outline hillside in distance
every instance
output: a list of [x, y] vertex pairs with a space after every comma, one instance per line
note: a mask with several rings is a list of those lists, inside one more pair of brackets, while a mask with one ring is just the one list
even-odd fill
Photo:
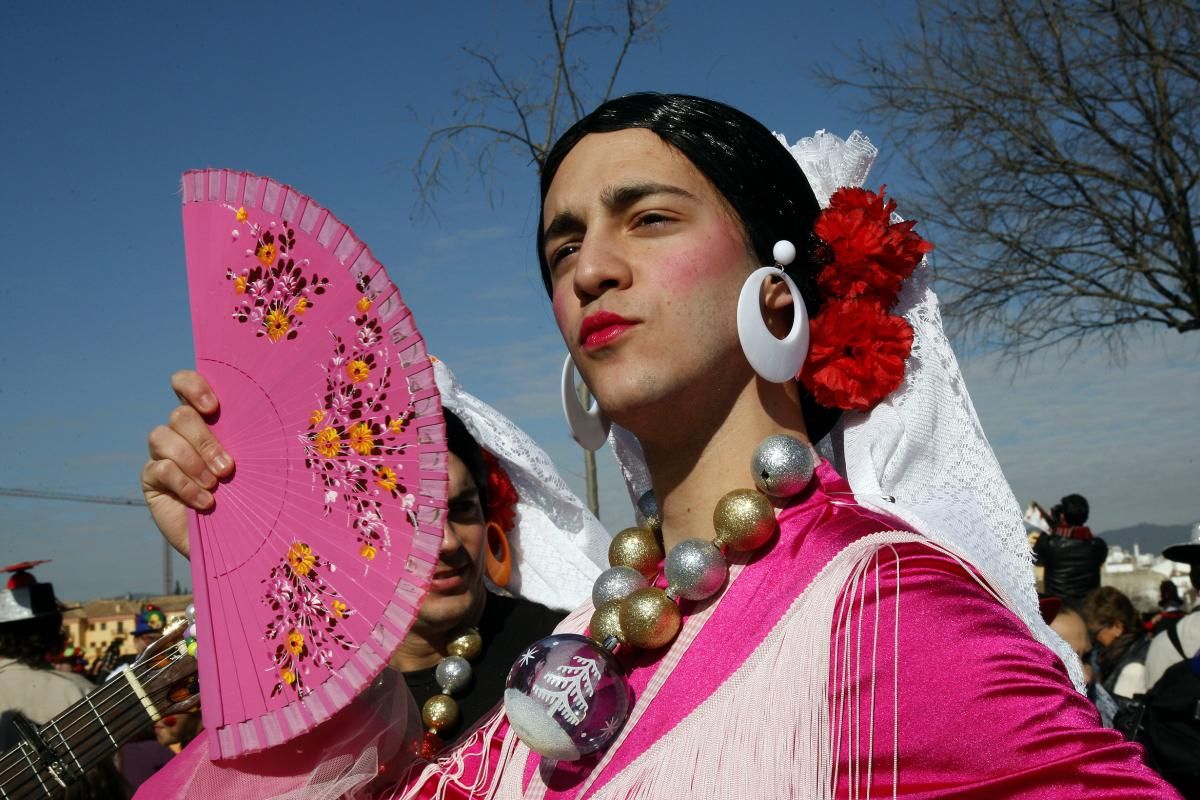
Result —
[[1131, 552], [1136, 542], [1142, 553], [1153, 554], [1160, 554], [1165, 547], [1185, 542], [1189, 539], [1191, 526], [1186, 524], [1175, 525], [1141, 524], [1096, 533], [1110, 545], [1119, 545], [1124, 549]]

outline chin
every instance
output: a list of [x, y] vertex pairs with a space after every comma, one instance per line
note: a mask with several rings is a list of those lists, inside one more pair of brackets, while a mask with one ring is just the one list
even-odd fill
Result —
[[474, 604], [472, 593], [465, 590], [459, 593], [449, 595], [435, 594], [427, 595], [418, 614], [418, 621], [430, 630], [441, 630], [453, 627], [461, 622], [469, 613]]

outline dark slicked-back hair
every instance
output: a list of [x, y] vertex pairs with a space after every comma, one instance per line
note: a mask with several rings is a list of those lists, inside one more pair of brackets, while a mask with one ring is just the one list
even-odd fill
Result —
[[477, 489], [481, 508], [487, 510], [487, 469], [480, 446], [458, 416], [448, 409], [443, 408], [443, 414], [446, 422], [447, 450], [462, 460], [473, 480]]
[[[804, 174], [790, 153], [766, 127], [746, 114], [717, 101], [679, 94], [637, 93], [608, 101], [567, 130], [548, 153], [541, 176], [542, 203], [564, 158], [586, 135], [639, 128], [651, 131], [686, 157], [712, 184], [727, 201], [743, 227], [748, 246], [762, 264], [773, 263], [772, 250], [776, 241], [787, 239], [796, 245], [799, 256], [788, 272], [798, 283], [810, 314], [816, 312], [811, 270], [805, 268], [813, 222], [821, 209]], [[550, 274], [544, 251], [543, 225], [538, 224], [537, 249], [543, 281], [549, 293], [551, 287]]]

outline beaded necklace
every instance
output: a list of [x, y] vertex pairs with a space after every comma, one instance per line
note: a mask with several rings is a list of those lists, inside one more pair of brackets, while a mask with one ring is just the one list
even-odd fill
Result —
[[447, 656], [441, 659], [435, 667], [434, 676], [442, 693], [431, 696], [422, 706], [422, 720], [426, 730], [422, 743], [421, 755], [429, 759], [444, 746], [443, 734], [458, 723], [460, 716], [459, 705], [452, 695], [460, 693], [468, 687], [472, 679], [472, 662], [479, 658], [482, 651], [482, 638], [477, 628], [469, 628], [453, 638], [447, 645]]
[[[637, 501], [643, 525], [623, 530], [614, 537], [609, 550], [610, 567], [597, 578], [591, 594], [595, 608], [587, 637], [574, 634], [554, 634], [535, 643], [521, 655], [509, 674], [504, 699], [506, 716], [520, 739], [536, 753], [558, 760], [573, 760], [606, 747], [619, 732], [630, 714], [630, 688], [613, 654], [620, 647], [659, 649], [673, 642], [683, 622], [678, 599], [703, 600], [712, 597], [725, 585], [728, 573], [725, 552], [751, 552], [765, 545], [778, 529], [773, 502], [794, 496], [808, 486], [817, 465], [812, 448], [793, 437], [781, 434], [768, 437], [757, 447], [750, 463], [756, 489], [735, 489], [721, 498], [713, 513], [714, 539], [691, 538], [678, 542], [664, 558], [661, 537], [661, 513], [651, 491]], [[653, 585], [661, 562], [668, 587], [664, 590]]]

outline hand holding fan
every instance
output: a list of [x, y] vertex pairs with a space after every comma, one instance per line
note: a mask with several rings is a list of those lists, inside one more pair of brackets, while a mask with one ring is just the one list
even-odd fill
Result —
[[235, 461], [235, 475], [217, 490], [214, 510], [191, 515], [189, 533], [199, 646], [198, 657], [204, 719], [217, 757], [228, 758], [288, 741], [338, 712], [377, 675], [412, 624], [438, 557], [447, 490], [444, 420], [431, 364], [410, 312], [379, 263], [346, 225], [306, 196], [269, 179], [232, 171], [190, 171], [183, 176], [183, 216], [197, 367], [216, 391], [222, 409], [210, 428]]

